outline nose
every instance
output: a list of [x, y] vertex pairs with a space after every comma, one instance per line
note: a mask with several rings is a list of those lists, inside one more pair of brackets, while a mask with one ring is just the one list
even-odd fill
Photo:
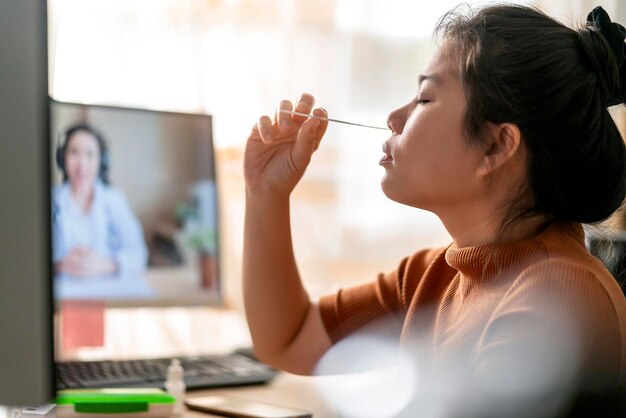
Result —
[[390, 113], [387, 119], [387, 125], [392, 132], [397, 134], [401, 134], [405, 125], [407, 118], [407, 113], [406, 106], [401, 107], [395, 110]]

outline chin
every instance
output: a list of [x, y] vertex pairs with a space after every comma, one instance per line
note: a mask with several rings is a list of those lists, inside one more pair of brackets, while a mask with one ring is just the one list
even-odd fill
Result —
[[381, 189], [385, 196], [393, 200], [391, 196], [390, 195], [389, 184], [389, 180], [387, 177], [387, 175], [384, 175], [380, 183]]
[[386, 197], [393, 201], [401, 204], [419, 209], [425, 210], [429, 210], [423, 202], [418, 201], [416, 198], [417, 192], [408, 192], [405, 190], [399, 190], [393, 186], [393, 182], [385, 176], [381, 181], [381, 188]]
[[402, 199], [402, 193], [397, 190], [393, 187], [393, 182], [385, 175], [381, 181], [381, 188], [386, 197], [393, 201], [403, 204], [407, 204], [406, 199]]
[[77, 180], [75, 179], [74, 181], [70, 181], [73, 187], [77, 189], [82, 189], [89, 188], [93, 187], [94, 181], [92, 181], [84, 179]]

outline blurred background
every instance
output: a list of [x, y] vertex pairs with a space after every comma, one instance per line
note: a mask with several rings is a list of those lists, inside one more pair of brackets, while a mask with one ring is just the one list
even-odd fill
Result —
[[[175, 111], [213, 114], [221, 222], [222, 268], [227, 309], [242, 310], [241, 267], [244, 210], [243, 151], [248, 132], [261, 114], [272, 115], [280, 99], [296, 100], [301, 92], [313, 93], [331, 117], [385, 127], [387, 114], [411, 99], [417, 93], [417, 78], [433, 53], [432, 31], [438, 19], [459, 1], [420, 2], [404, 0], [49, 0], [49, 82], [52, 97], [60, 101], [126, 106]], [[402, 258], [422, 247], [446, 245], [451, 239], [434, 214], [390, 202], [379, 189], [383, 170], [378, 164], [387, 132], [331, 124], [323, 142], [292, 199], [292, 220], [295, 250], [302, 277], [312, 299], [336, 290], [340, 287], [374, 279], [377, 273], [393, 269]], [[567, 24], [580, 24], [592, 8], [601, 4], [615, 21], [626, 23], [626, 4], [621, 0], [542, 0], [515, 2], [536, 5]], [[192, 344], [177, 335], [181, 323], [198, 325], [197, 318], [179, 312], [163, 321], [171, 324], [168, 340], [190, 352], [210, 343], [196, 340]], [[151, 322], [144, 312], [108, 312], [108, 324], [133, 323], [128, 317], [134, 315], [138, 324]], [[621, 110], [612, 112], [624, 133], [625, 117]], [[223, 337], [236, 345], [246, 341], [244, 337]], [[106, 346], [107, 354], [115, 354], [116, 346]], [[128, 354], [128, 346], [116, 348]]]

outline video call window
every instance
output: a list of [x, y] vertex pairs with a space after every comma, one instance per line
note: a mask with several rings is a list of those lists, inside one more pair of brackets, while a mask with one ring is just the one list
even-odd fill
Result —
[[62, 103], [53, 101], [51, 105], [52, 159], [52, 251], [54, 267], [54, 292], [57, 300], [105, 300], [112, 304], [168, 305], [220, 303], [218, 209], [211, 119], [209, 115], [162, 112], [125, 108]]

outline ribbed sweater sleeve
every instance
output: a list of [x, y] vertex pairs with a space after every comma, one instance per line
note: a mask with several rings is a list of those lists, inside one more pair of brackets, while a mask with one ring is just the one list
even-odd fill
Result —
[[374, 331], [383, 332], [386, 337], [399, 339], [405, 319], [408, 304], [416, 286], [428, 266], [443, 249], [432, 249], [421, 251], [402, 260], [398, 268], [387, 274], [379, 274], [376, 280], [372, 282], [348, 288], [341, 289], [336, 293], [322, 297], [318, 303], [325, 328], [332, 342], [335, 343], [367, 325]]

